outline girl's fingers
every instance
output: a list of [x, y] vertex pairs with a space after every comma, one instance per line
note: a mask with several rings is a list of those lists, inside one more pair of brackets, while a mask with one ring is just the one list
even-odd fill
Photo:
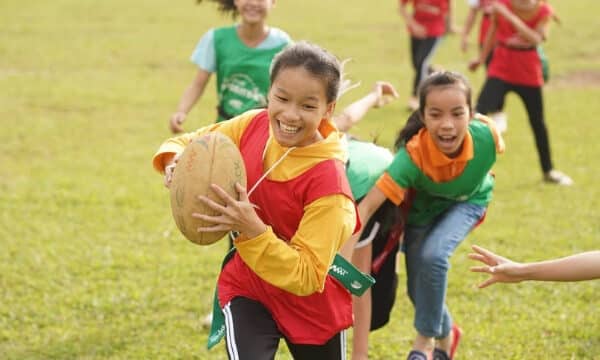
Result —
[[382, 83], [383, 91], [384, 95], [393, 96], [391, 97], [398, 98], [399, 96], [397, 92], [393, 86], [389, 83], [385, 82]]
[[493, 273], [493, 269], [488, 266], [476, 266], [470, 268], [470, 271], [474, 272], [483, 273]]
[[484, 288], [489, 286], [495, 283], [496, 281], [492, 278], [490, 278], [486, 280], [478, 285], [479, 288]]
[[492, 258], [496, 257], [496, 254], [492, 253], [492, 252], [484, 248], [480, 247], [476, 245], [472, 245], [472, 249], [478, 253], [488, 258]]
[[479, 261], [484, 262], [485, 262], [485, 257], [482, 255], [480, 254], [470, 253], [467, 255], [470, 259]]
[[[224, 206], [218, 203], [203, 195], [199, 195], [197, 198], [210, 208], [222, 214], [226, 212], [226, 206]], [[201, 215], [203, 214], [199, 214], [197, 215]], [[191, 215], [194, 216], [194, 214]]]
[[214, 232], [229, 231], [232, 229], [231, 228], [227, 226], [222, 224], [218, 224], [218, 225], [211, 226], [199, 227], [197, 228], [197, 232]]
[[481, 254], [476, 254], [472, 253], [467, 255], [469, 258], [474, 260], [479, 261], [489, 266], [493, 266], [498, 265], [498, 263], [495, 258], [486, 256]]
[[199, 213], [192, 213], [192, 217], [216, 224], [223, 224], [229, 226], [230, 226], [234, 223], [233, 222], [229, 216], [225, 215], [210, 215]]
[[245, 187], [240, 184], [241, 183], [236, 182], [235, 187], [239, 195], [239, 197], [240, 201], [245, 202], [249, 202], [249, 200], [247, 192]]
[[231, 197], [228, 193], [219, 186], [215, 184], [211, 184], [211, 189], [224, 201], [226, 205], [234, 205], [236, 201], [235, 199]]

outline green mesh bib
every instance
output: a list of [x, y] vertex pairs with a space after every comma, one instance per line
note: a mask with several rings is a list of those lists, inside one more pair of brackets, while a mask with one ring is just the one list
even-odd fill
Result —
[[217, 79], [217, 90], [219, 105], [219, 121], [236, 116], [250, 109], [266, 107], [266, 98], [269, 87], [269, 69], [273, 58], [286, 44], [268, 49], [249, 48], [241, 42], [237, 34], [236, 26], [218, 28], [214, 32], [214, 38], [217, 67], [216, 71]]

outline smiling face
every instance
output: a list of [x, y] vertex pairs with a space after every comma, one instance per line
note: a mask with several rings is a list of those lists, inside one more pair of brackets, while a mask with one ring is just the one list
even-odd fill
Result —
[[265, 22], [267, 16], [274, 4], [275, 0], [234, 0], [234, 3], [241, 18], [242, 22], [249, 24], [257, 24]]
[[323, 118], [328, 118], [332, 115], [336, 102], [327, 103], [326, 86], [324, 82], [305, 69], [301, 67], [289, 67], [281, 69], [273, 80], [268, 95], [268, 111], [272, 130], [275, 138], [280, 145], [287, 147], [300, 147], [309, 145], [322, 139], [321, 135], [318, 131], [318, 127]]
[[436, 86], [431, 88], [427, 94], [424, 108], [422, 114], [424, 124], [438, 149], [450, 158], [455, 157], [460, 153], [465, 136], [468, 129], [468, 124], [471, 117], [470, 109], [465, 91], [460, 84], [451, 84], [453, 85]]

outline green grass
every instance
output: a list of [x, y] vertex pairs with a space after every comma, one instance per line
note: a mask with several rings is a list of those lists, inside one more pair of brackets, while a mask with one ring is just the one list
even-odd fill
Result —
[[[195, 5], [193, 1], [87, 1], [59, 0], [55, 2], [3, 0], [0, 4], [0, 112], [1, 123], [0, 142], [0, 359], [138, 359], [171, 358], [226, 359], [222, 345], [208, 353], [205, 349], [206, 334], [199, 322], [208, 310], [225, 243], [200, 248], [181, 238], [171, 219], [167, 192], [149, 162], [159, 143], [168, 136], [167, 119], [195, 71], [187, 60], [198, 38], [210, 27], [230, 23], [230, 19], [218, 15], [211, 4]], [[554, 0], [564, 24], [554, 27], [545, 49], [551, 61], [553, 79], [545, 89], [547, 118], [555, 166], [573, 176], [577, 185], [568, 189], [542, 184], [532, 136], [518, 98], [508, 97], [509, 129], [506, 154], [496, 164], [497, 189], [485, 224], [474, 232], [452, 258], [448, 302], [466, 335], [459, 351], [462, 359], [526, 358], [600, 359], [599, 282], [567, 283], [529, 283], [478, 290], [473, 286], [483, 277], [469, 272], [468, 244], [478, 243], [525, 262], [597, 248], [600, 231], [599, 177], [600, 43], [597, 39], [599, 5], [593, 0]], [[404, 106], [412, 74], [409, 64], [407, 38], [394, 1], [383, 2], [306, 0], [278, 2], [270, 23], [285, 29], [296, 39], [309, 39], [330, 49], [342, 58], [354, 58], [346, 71], [364, 85], [341, 99], [339, 108], [360, 97], [376, 79], [388, 79], [394, 83], [404, 98], [384, 109], [371, 112], [353, 132], [367, 139], [378, 133], [379, 143], [388, 147], [407, 115]], [[391, 324], [371, 336], [371, 359], [403, 358], [413, 337], [412, 310], [401, 284]], [[450, 69], [466, 72], [466, 61], [475, 54], [459, 54], [457, 36], [447, 38], [434, 61]], [[191, 130], [214, 120], [215, 95], [213, 82], [185, 125]], [[470, 75], [476, 94], [483, 79], [482, 72]], [[455, 11], [460, 24], [466, 9], [460, 0]], [[285, 348], [280, 358], [288, 358]]]

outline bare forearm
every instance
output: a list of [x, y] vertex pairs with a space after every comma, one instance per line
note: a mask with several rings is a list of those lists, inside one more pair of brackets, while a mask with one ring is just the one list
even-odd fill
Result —
[[187, 114], [191, 109], [197, 101], [202, 94], [204, 90], [204, 86], [199, 86], [195, 83], [191, 83], [188, 87], [184, 92], [177, 107], [177, 111]]
[[472, 8], [471, 8], [468, 14], [463, 28], [462, 35], [464, 37], [468, 37], [471, 31], [476, 18], [476, 16], [477, 10]]
[[407, 9], [406, 8], [406, 4], [400, 1], [399, 4], [399, 12], [402, 18], [403, 18], [407, 25], [409, 25], [412, 20], [412, 15], [408, 13]]
[[502, 16], [512, 24], [517, 31], [519, 35], [523, 37], [527, 41], [535, 45], [540, 44], [544, 39], [542, 34], [526, 25], [520, 18], [510, 11], [507, 10], [499, 12], [499, 16]]
[[372, 107], [376, 105], [377, 99], [377, 95], [371, 92], [370, 94], [351, 104], [343, 110], [341, 114], [335, 116], [333, 120], [340, 131], [345, 132], [351, 128], [364, 117], [364, 116]]
[[592, 251], [557, 259], [525, 264], [522, 264], [522, 274], [525, 280], [552, 281], [573, 281], [588, 280], [600, 278], [600, 251]]
[[495, 40], [497, 25], [493, 22], [486, 34], [482, 48], [480, 54], [480, 58], [479, 58], [482, 63], [485, 62], [486, 59], [494, 47], [495, 45]]

